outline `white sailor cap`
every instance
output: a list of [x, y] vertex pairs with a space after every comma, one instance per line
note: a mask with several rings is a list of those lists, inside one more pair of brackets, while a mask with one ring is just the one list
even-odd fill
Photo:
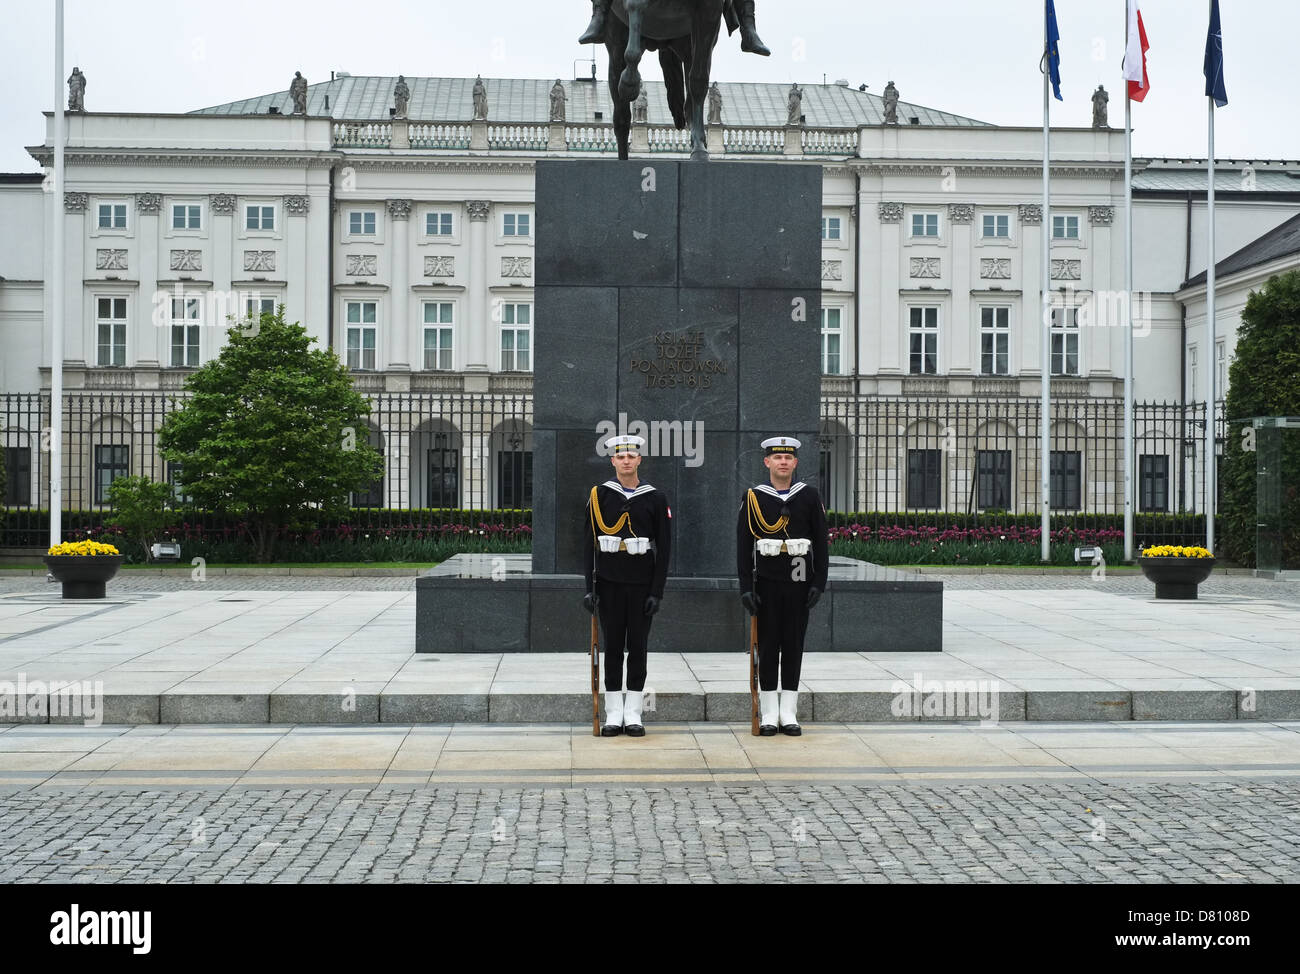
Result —
[[762, 441], [761, 446], [766, 450], [766, 454], [783, 453], [795, 454], [801, 445], [800, 441], [794, 437], [784, 436], [775, 436]]
[[608, 438], [604, 442], [604, 446], [611, 454], [626, 453], [640, 454], [646, 442], [641, 436], [620, 435]]

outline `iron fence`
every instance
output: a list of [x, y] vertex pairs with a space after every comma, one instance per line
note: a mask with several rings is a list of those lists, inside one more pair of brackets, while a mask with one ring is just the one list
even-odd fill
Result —
[[[1024, 398], [957, 398], [824, 396], [819, 450], [821, 490], [829, 508], [837, 512], [871, 512], [902, 524], [968, 523], [974, 517], [1037, 515], [1041, 501], [1039, 400]], [[493, 512], [493, 518], [525, 523], [533, 492], [533, 397], [527, 393], [432, 392], [368, 393], [371, 411], [357, 437], [365, 437], [386, 458], [383, 478], [349, 497], [357, 524], [392, 523], [400, 511]], [[164, 418], [184, 403], [184, 392], [73, 392], [66, 393], [61, 413], [62, 508], [93, 522], [110, 512], [106, 487], [118, 476], [133, 474], [179, 484], [184, 472], [162, 458], [156, 446]], [[1050, 497], [1055, 526], [1097, 527], [1099, 519], [1123, 515], [1123, 439], [1121, 399], [1055, 399], [1051, 406]], [[1205, 508], [1204, 404], [1144, 403], [1135, 407], [1134, 511], [1168, 527], [1152, 529], [1180, 539]], [[0, 548], [28, 544], [49, 506], [50, 395], [0, 394], [0, 438], [7, 473], [0, 522]], [[190, 509], [179, 485], [173, 502], [194, 523], [210, 516]], [[1220, 407], [1217, 438], [1221, 445], [1226, 425]]]

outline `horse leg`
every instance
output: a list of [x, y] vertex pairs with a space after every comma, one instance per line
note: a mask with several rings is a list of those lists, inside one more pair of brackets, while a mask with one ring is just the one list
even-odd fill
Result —
[[627, 42], [622, 22], [611, 15], [607, 21], [605, 38], [608, 57], [608, 69], [607, 78], [611, 98], [614, 108], [613, 117], [619, 160], [629, 159], [629, 142], [631, 111], [630, 102], [621, 98], [619, 80], [624, 67], [623, 55]]
[[627, 24], [628, 33], [627, 42], [623, 57], [625, 64], [619, 80], [619, 99], [630, 103], [636, 99], [640, 91], [641, 79], [639, 72], [639, 65], [644, 49], [641, 33], [644, 11], [649, 0], [626, 0]]
[[708, 160], [708, 151], [704, 120], [704, 108], [707, 97], [711, 68], [712, 52], [718, 36], [720, 17], [708, 17], [697, 14], [690, 43], [691, 50], [686, 63], [686, 79], [691, 122], [691, 159], [697, 161]]
[[659, 49], [659, 59], [667, 92], [668, 105], [677, 129], [685, 129], [686, 121], [685, 107], [686, 97], [683, 64], [678, 54], [668, 43]]

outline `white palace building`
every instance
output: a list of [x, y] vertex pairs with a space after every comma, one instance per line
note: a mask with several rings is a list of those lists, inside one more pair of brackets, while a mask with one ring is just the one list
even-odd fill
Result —
[[[551, 80], [486, 79], [490, 117], [475, 120], [470, 78], [410, 78], [409, 119], [394, 115], [395, 77], [341, 77], [309, 86], [305, 113], [296, 115], [287, 90], [180, 115], [68, 113], [65, 207], [58, 213], [41, 173], [0, 175], [0, 419], [10, 508], [49, 503], [41, 435], [50, 425], [52, 293], [64, 289], [64, 498], [77, 510], [102, 504], [111, 478], [127, 473], [172, 477], [154, 450], [155, 431], [194, 368], [218, 354], [229, 318], [279, 306], [344, 361], [374, 405], [370, 438], [386, 454], [386, 477], [354, 503], [390, 507], [518, 507], [530, 504], [533, 336], [534, 165], [537, 159], [616, 158], [606, 85], [582, 80], [564, 83], [564, 121], [552, 121]], [[785, 85], [722, 83], [722, 124], [709, 126], [710, 166], [756, 161], [820, 165], [823, 175], [821, 482], [835, 510], [1037, 510], [1041, 343], [1041, 129], [1003, 127], [900, 101], [895, 124], [885, 124], [881, 97], [841, 84], [804, 87], [800, 124], [788, 125]], [[1210, 366], [1222, 393], [1244, 299], [1272, 273], [1300, 265], [1300, 162], [1222, 161], [1216, 170], [1217, 344], [1205, 347], [1206, 177], [1203, 159], [1137, 159], [1134, 164], [1135, 337], [1139, 511], [1203, 510], [1203, 400]], [[1063, 128], [1052, 132], [1051, 230], [1052, 508], [1119, 513], [1125, 278], [1123, 130]], [[687, 134], [672, 128], [659, 82], [649, 82], [648, 116], [631, 133], [634, 158], [685, 159]], [[52, 279], [52, 221], [64, 221], [65, 279]], [[28, 150], [39, 167], [52, 167], [53, 119], [47, 114], [44, 141]]]

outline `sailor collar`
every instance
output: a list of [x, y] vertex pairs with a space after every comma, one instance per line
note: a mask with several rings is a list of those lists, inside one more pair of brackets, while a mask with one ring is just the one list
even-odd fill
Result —
[[655, 490], [654, 486], [648, 483], [641, 483], [634, 490], [629, 491], [620, 483], [616, 480], [608, 480], [602, 485], [615, 491], [628, 498], [636, 497]]
[[806, 482], [795, 482], [788, 491], [782, 493], [778, 491], [769, 484], [756, 484], [753, 490], [764, 493], [781, 500], [785, 500], [793, 496], [806, 486]]

